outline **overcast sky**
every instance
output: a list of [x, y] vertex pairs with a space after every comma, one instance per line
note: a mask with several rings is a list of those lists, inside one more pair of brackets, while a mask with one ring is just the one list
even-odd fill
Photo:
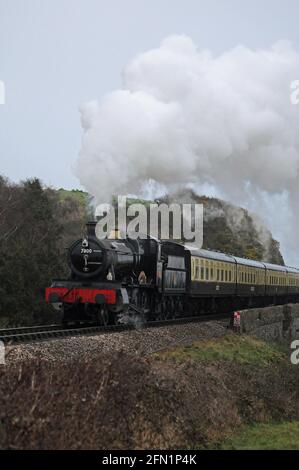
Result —
[[299, 50], [299, 0], [183, 0], [0, 0], [0, 80], [4, 81], [6, 89], [6, 105], [0, 105], [0, 145], [1, 173], [15, 181], [37, 175], [47, 184], [57, 187], [81, 187], [72, 172], [72, 166], [76, 160], [80, 148], [81, 130], [78, 109], [81, 103], [95, 99], [100, 99], [104, 94], [121, 86], [121, 73], [124, 66], [139, 53], [158, 46], [161, 40], [171, 34], [188, 34], [200, 48], [208, 48], [216, 55], [239, 44], [243, 44], [252, 48], [267, 48], [280, 39], [289, 39]]

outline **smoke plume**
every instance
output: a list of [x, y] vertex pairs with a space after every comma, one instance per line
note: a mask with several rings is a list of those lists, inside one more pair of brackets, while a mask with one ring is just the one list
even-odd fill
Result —
[[75, 171], [84, 187], [100, 202], [108, 201], [112, 194], [145, 194], [149, 180], [165, 191], [173, 191], [190, 186], [199, 193], [208, 187], [211, 194], [222, 197], [256, 212], [269, 226], [282, 245], [287, 261], [299, 264], [296, 244], [299, 227], [297, 220], [299, 188], [298, 183], [299, 159], [299, 108], [290, 102], [290, 83], [299, 78], [299, 55], [288, 42], [278, 42], [269, 49], [255, 50], [240, 46], [215, 57], [209, 51], [198, 49], [191, 39], [185, 36], [172, 36], [165, 39], [158, 48], [139, 55], [123, 71], [123, 87], [105, 96], [98, 102], [88, 102], [81, 107], [83, 133], [82, 146]]

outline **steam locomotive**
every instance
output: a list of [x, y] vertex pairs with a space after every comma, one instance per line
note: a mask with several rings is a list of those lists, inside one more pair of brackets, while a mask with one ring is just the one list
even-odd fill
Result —
[[68, 252], [70, 275], [69, 279], [61, 280], [53, 280], [52, 285], [46, 289], [46, 300], [61, 312], [63, 324], [92, 323], [106, 325], [115, 323], [124, 315], [137, 315], [145, 321], [198, 315], [209, 312], [213, 313], [274, 304], [299, 301], [299, 269], [260, 262], [202, 249], [196, 249], [171, 241], [164, 241], [149, 237], [136, 239], [128, 237], [122, 239], [118, 231], [110, 239], [98, 240], [95, 232], [96, 222], [88, 222], [86, 228], [86, 235], [72, 244]]

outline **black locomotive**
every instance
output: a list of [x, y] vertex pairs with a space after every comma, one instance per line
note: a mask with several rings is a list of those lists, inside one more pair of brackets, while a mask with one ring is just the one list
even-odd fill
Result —
[[170, 241], [163, 241], [148, 237], [135, 239], [128, 237], [122, 239], [117, 231], [109, 239], [99, 240], [95, 233], [96, 222], [88, 222], [86, 236], [73, 243], [69, 250], [70, 279], [66, 280], [53, 280], [51, 287], [46, 289], [46, 300], [62, 311], [62, 320], [65, 324], [88, 322], [104, 324], [114, 323], [124, 315], [140, 316], [144, 320], [151, 320], [200, 315], [202, 313], [234, 310], [256, 306], [262, 306], [299, 300], [299, 270], [236, 257], [217, 252], [194, 248]]

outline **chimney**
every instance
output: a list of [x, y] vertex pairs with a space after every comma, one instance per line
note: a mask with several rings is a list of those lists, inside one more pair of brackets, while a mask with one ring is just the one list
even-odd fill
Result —
[[87, 236], [90, 237], [96, 237], [95, 231], [96, 223], [98, 223], [94, 221], [90, 221], [86, 223], [87, 232]]

